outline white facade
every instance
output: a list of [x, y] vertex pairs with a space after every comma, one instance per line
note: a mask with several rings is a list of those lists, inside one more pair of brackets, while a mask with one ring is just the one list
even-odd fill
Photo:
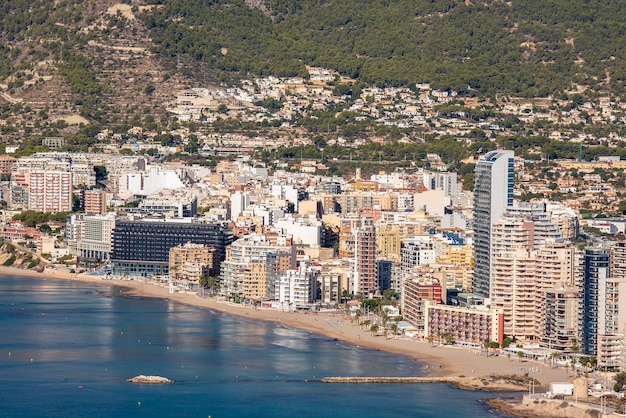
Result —
[[443, 216], [446, 205], [450, 203], [449, 198], [446, 197], [444, 190], [431, 190], [420, 193], [416, 193], [414, 196], [413, 205], [415, 210], [427, 212], [428, 214], [436, 216]]
[[104, 261], [109, 260], [112, 249], [112, 232], [115, 227], [116, 218], [114, 213], [100, 215], [84, 216], [82, 220], [81, 236], [77, 241], [76, 246], [79, 257], [94, 258]]
[[442, 190], [445, 196], [457, 196], [460, 191], [456, 172], [448, 172], [444, 173], [438, 172], [423, 172], [423, 182], [425, 187], [429, 190]]
[[285, 235], [292, 235], [293, 243], [297, 245], [308, 245], [312, 247], [320, 246], [321, 240], [322, 223], [316, 219], [304, 218], [284, 218], [274, 223], [275, 227], [280, 228]]
[[231, 195], [230, 200], [231, 209], [230, 212], [230, 219], [235, 222], [241, 213], [247, 208], [250, 203], [250, 197], [248, 193], [244, 193], [237, 191]]
[[506, 207], [513, 205], [514, 161], [514, 151], [492, 151], [481, 157], [476, 166], [475, 173], [473, 212], [474, 234], [474, 273], [473, 286], [474, 292], [484, 297], [490, 297], [491, 243], [491, 227], [502, 215]]
[[286, 200], [294, 205], [294, 209], [297, 213], [298, 207], [298, 189], [291, 185], [273, 184], [271, 190], [271, 194], [275, 197]]
[[176, 172], [173, 170], [167, 170], [155, 167], [146, 173], [140, 172], [126, 173], [122, 175], [122, 181], [119, 182], [120, 186], [119, 194], [123, 196], [138, 195], [148, 195], [159, 192], [165, 189], [178, 189], [184, 187], [183, 183]]
[[437, 255], [434, 242], [431, 236], [414, 236], [408, 237], [402, 241], [401, 256], [401, 262], [402, 270], [405, 280], [412, 269], [421, 265], [427, 265], [435, 263]]
[[624, 335], [626, 331], [626, 295], [626, 277], [617, 278], [600, 275], [598, 279], [598, 324], [597, 357], [599, 367], [605, 367], [616, 370], [623, 370], [624, 365], [623, 361], [624, 351]]
[[314, 301], [317, 277], [317, 273], [303, 262], [297, 270], [287, 270], [280, 275], [277, 282], [275, 298], [280, 304], [283, 310], [292, 310], [294, 306], [305, 305]]

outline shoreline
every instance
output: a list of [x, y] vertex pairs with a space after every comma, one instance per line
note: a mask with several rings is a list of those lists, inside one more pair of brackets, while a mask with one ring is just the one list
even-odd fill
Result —
[[316, 333], [360, 347], [365, 347], [390, 353], [408, 356], [423, 366], [423, 375], [431, 377], [451, 377], [460, 378], [463, 382], [460, 387], [465, 389], [514, 391], [527, 390], [526, 386], [507, 384], [506, 379], [489, 379], [490, 376], [507, 376], [518, 374], [520, 367], [527, 368], [534, 367], [538, 371], [528, 376], [539, 381], [542, 387], [547, 387], [550, 382], [567, 381], [567, 369], [551, 367], [542, 363], [527, 361], [523, 362], [502, 356], [487, 357], [478, 351], [467, 348], [444, 346], [434, 347], [423, 341], [416, 341], [404, 338], [387, 338], [381, 335], [375, 337], [367, 330], [353, 322], [342, 313], [330, 314], [307, 312], [282, 312], [277, 310], [248, 307], [228, 302], [222, 302], [210, 297], [202, 298], [193, 293], [169, 293], [169, 288], [133, 280], [103, 280], [101, 276], [94, 276], [50, 270], [39, 273], [35, 271], [0, 266], [0, 275], [10, 275], [44, 279], [103, 284], [121, 287], [124, 293], [131, 296], [166, 299], [183, 304], [212, 310], [216, 312], [257, 320], [276, 322], [285, 326]]

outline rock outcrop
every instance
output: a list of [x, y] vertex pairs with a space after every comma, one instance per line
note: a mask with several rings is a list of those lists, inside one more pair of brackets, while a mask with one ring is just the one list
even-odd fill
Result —
[[159, 376], [155, 376], [139, 375], [134, 377], [127, 380], [127, 381], [132, 383], [151, 384], [160, 384], [173, 383], [173, 381], [165, 377]]

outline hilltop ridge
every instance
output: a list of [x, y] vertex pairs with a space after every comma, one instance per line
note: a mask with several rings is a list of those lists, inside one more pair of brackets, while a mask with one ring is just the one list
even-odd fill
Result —
[[[171, 101], [180, 89], [232, 81], [249, 76], [307, 76], [306, 66], [325, 67], [363, 84], [396, 86], [427, 82], [437, 89], [458, 91], [466, 97], [550, 97], [563, 99], [577, 92], [590, 91], [617, 97], [623, 96], [626, 71], [625, 31], [618, 17], [626, 14], [626, 5], [621, 2], [552, 0], [538, 3], [528, 0], [505, 1], [377, 1], [367, 2], [324, 0], [272, 0], [205, 2], [194, 0], [137, 1], [121, 3], [116, 0], [84, 2], [66, 0], [57, 2], [13, 0], [0, 13], [0, 121], [3, 136], [54, 135], [74, 135], [82, 125], [115, 126], [152, 125], [168, 121], [163, 103]], [[8, 119], [22, 123], [19, 129], [1, 122]]]

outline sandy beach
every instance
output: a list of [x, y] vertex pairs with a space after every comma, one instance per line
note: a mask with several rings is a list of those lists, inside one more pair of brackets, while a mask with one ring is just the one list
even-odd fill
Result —
[[382, 335], [375, 336], [342, 314], [322, 314], [298, 312], [291, 313], [267, 309], [257, 309], [227, 302], [221, 302], [209, 297], [202, 298], [193, 293], [170, 293], [168, 288], [133, 280], [104, 280], [100, 277], [76, 274], [50, 270], [40, 273], [4, 267], [0, 267], [0, 275], [17, 275], [47, 279], [80, 281], [90, 283], [107, 284], [125, 287], [131, 295], [146, 297], [165, 298], [180, 303], [210, 309], [227, 314], [237, 315], [257, 320], [277, 322], [287, 326], [317, 333], [356, 345], [409, 356], [423, 364], [425, 373], [430, 376], [462, 376], [469, 379], [478, 379], [493, 375], [502, 375], [523, 374], [524, 369], [536, 369], [529, 374], [540, 382], [543, 388], [551, 382], [568, 381], [567, 370], [563, 368], [553, 368], [541, 362], [526, 361], [521, 362], [516, 358], [509, 358], [505, 356], [487, 356], [476, 350], [447, 346], [432, 347], [428, 342], [396, 338], [387, 338]]

